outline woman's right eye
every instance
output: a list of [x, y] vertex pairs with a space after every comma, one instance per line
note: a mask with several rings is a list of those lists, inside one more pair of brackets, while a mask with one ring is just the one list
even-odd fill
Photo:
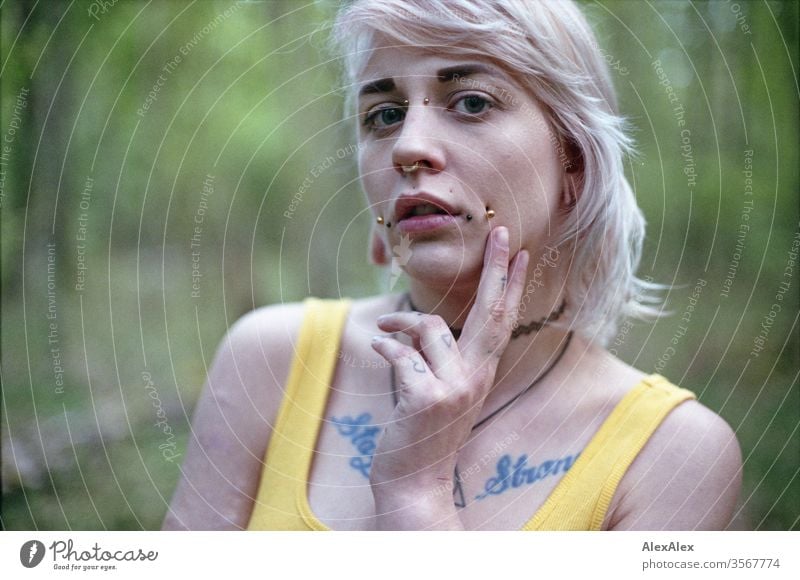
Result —
[[363, 124], [369, 129], [384, 129], [402, 121], [405, 116], [405, 112], [402, 108], [393, 106], [386, 106], [371, 110], [366, 114]]

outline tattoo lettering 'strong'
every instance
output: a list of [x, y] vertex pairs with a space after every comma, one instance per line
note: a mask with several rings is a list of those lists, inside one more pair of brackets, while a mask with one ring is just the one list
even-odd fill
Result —
[[528, 457], [524, 453], [514, 462], [512, 456], [507, 454], [502, 456], [498, 461], [496, 466], [497, 474], [486, 481], [484, 492], [477, 495], [475, 499], [483, 499], [491, 495], [498, 495], [510, 489], [532, 484], [548, 476], [556, 475], [560, 472], [565, 473], [573, 466], [580, 453], [555, 460], [547, 460], [538, 465], [527, 466]]
[[365, 412], [355, 418], [345, 416], [341, 418], [331, 417], [332, 422], [340, 434], [349, 439], [359, 452], [359, 456], [351, 457], [349, 463], [352, 468], [358, 471], [368, 479], [376, 444], [377, 437], [381, 431], [379, 427], [369, 425], [372, 418], [370, 413]]

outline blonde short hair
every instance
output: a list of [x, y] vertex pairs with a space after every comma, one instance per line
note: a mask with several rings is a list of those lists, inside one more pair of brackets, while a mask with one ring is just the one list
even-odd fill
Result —
[[[586, 19], [572, 0], [357, 0], [343, 4], [335, 22], [332, 38], [335, 49], [344, 57], [347, 86], [354, 88], [356, 79], [367, 62], [376, 34], [403, 45], [421, 46], [441, 54], [485, 57], [507, 71], [540, 103], [547, 115], [565, 170], [575, 171], [576, 201], [566, 217], [564, 229], [557, 234], [557, 244], [570, 246], [574, 260], [566, 284], [566, 298], [575, 313], [572, 326], [603, 346], [616, 332], [620, 319], [626, 316], [647, 320], [661, 316], [656, 299], [647, 294], [661, 286], [636, 278], [646, 223], [624, 173], [623, 158], [634, 151], [624, 120], [618, 113], [616, 96], [607, 65]], [[348, 92], [348, 108], [354, 104], [354, 89]]]

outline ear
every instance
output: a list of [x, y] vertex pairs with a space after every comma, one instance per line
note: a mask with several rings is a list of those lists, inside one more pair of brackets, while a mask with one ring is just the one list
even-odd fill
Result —
[[579, 147], [573, 140], [567, 139], [562, 142], [563, 151], [567, 154], [567, 162], [563, 168], [563, 180], [562, 184], [561, 207], [565, 213], [569, 213], [576, 207], [578, 192], [581, 191], [583, 180], [583, 158]]
[[383, 239], [375, 228], [372, 228], [369, 249], [369, 259], [374, 265], [384, 266], [390, 263], [386, 249], [386, 245]]
[[563, 177], [561, 200], [561, 207], [564, 212], [567, 213], [571, 212], [575, 207], [577, 202], [577, 193], [579, 185], [579, 181], [576, 177], [576, 173], [565, 173]]

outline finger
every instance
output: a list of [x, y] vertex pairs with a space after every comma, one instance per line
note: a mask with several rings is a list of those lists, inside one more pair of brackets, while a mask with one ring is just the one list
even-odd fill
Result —
[[372, 340], [371, 346], [393, 366], [398, 388], [407, 388], [417, 384], [421, 381], [435, 378], [432, 372], [420, 353], [411, 347], [391, 337], [375, 336]]
[[446, 381], [456, 380], [459, 376], [460, 364], [460, 356], [456, 342], [450, 329], [440, 316], [413, 312], [396, 312], [378, 317], [377, 322], [379, 328], [386, 332], [401, 332], [411, 337], [433, 372], [440, 379]]
[[508, 229], [502, 226], [495, 227], [488, 237], [484, 257], [484, 265], [479, 283], [475, 302], [466, 320], [459, 345], [463, 358], [474, 364], [483, 364], [489, 358], [495, 358], [510, 333], [510, 314], [506, 306], [505, 292], [508, 282], [509, 264]]
[[529, 263], [529, 252], [526, 250], [520, 250], [515, 256], [509, 268], [509, 281], [506, 290], [506, 307], [511, 314], [511, 322], [512, 328], [516, 324], [520, 314], [519, 307], [526, 282], [527, 270]]

